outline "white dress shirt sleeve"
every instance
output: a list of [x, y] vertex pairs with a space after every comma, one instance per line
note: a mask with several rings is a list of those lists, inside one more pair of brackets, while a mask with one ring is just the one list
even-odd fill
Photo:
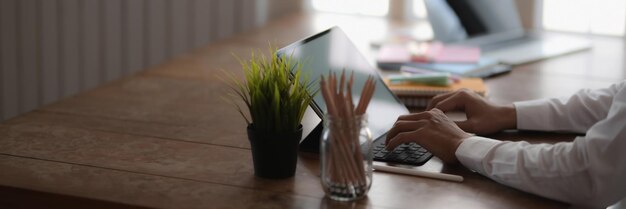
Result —
[[560, 131], [568, 131], [580, 133], [584, 133], [593, 125], [606, 117], [614, 96], [619, 90], [626, 86], [626, 82], [623, 81], [604, 89], [593, 90], [587, 89], [581, 90], [569, 98], [561, 98], [545, 99], [517, 102], [514, 103], [517, 113], [517, 128], [523, 130]]
[[525, 191], [576, 205], [590, 207], [605, 207], [618, 201], [626, 195], [626, 87], [624, 82], [605, 89], [594, 91], [581, 91], [568, 100], [553, 100], [535, 101], [516, 107], [518, 118], [518, 128], [541, 130], [557, 130], [586, 131], [586, 136], [577, 138], [572, 142], [563, 142], [555, 144], [530, 144], [526, 142], [516, 142], [500, 141], [476, 136], [468, 138], [457, 149], [456, 156], [463, 165], [503, 184]]

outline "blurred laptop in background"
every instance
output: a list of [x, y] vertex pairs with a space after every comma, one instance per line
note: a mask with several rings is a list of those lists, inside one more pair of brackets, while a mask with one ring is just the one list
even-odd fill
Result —
[[516, 4], [514, 0], [425, 0], [428, 17], [433, 29], [435, 39], [447, 43], [475, 46], [481, 47], [483, 56], [493, 58], [505, 64], [518, 65], [590, 48], [590, 42], [584, 38], [559, 34], [549, 34], [525, 30], [522, 25]]

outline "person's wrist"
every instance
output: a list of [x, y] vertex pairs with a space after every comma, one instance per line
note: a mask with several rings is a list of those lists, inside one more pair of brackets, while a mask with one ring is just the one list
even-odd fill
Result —
[[517, 119], [515, 106], [512, 104], [508, 104], [510, 105], [504, 105], [499, 107], [497, 116], [501, 125], [501, 130], [508, 129], [516, 129], [517, 125]]
[[458, 160], [456, 156], [456, 152], [462, 143], [468, 138], [472, 137], [473, 135], [466, 133], [464, 135], [460, 137], [460, 139], [456, 141], [452, 148], [454, 148], [451, 151], [451, 155], [454, 160], [453, 159], [453, 163], [458, 163]]

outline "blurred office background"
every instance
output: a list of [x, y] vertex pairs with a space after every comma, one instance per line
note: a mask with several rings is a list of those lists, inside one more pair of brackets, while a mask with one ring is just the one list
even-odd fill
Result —
[[101, 84], [159, 64], [173, 57], [244, 31], [258, 27], [273, 19], [301, 10], [303, 2], [288, 0], [0, 0], [0, 121], [8, 119], [41, 106], [95, 87]]
[[[427, 14], [422, 0], [0, 0], [0, 121], [4, 120], [116, 79], [157, 65], [174, 57], [242, 32], [253, 30], [283, 16], [301, 12], [330, 13], [365, 18], [396, 19], [428, 23]], [[523, 24], [530, 29], [624, 37], [626, 27], [626, 0], [517, 0]], [[432, 37], [432, 31], [426, 26], [418, 33], [425, 39]]]
[[[613, 36], [624, 36], [626, 29], [626, 1], [622, 0], [516, 0], [524, 26], [530, 29], [547, 30]], [[427, 12], [423, 0], [345, 0], [341, 1], [327, 0], [306, 0], [304, 5], [310, 10], [337, 13], [359, 15], [411, 19], [427, 21]]]

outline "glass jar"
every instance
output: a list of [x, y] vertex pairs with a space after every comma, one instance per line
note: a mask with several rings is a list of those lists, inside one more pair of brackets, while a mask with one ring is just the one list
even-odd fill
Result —
[[321, 138], [320, 156], [321, 164], [321, 177], [322, 185], [326, 193], [331, 199], [343, 201], [347, 201], [357, 199], [365, 196], [371, 187], [372, 179], [372, 162], [373, 158], [372, 141], [371, 133], [368, 127], [367, 115], [348, 117], [348, 118], [325, 115], [324, 128]]

